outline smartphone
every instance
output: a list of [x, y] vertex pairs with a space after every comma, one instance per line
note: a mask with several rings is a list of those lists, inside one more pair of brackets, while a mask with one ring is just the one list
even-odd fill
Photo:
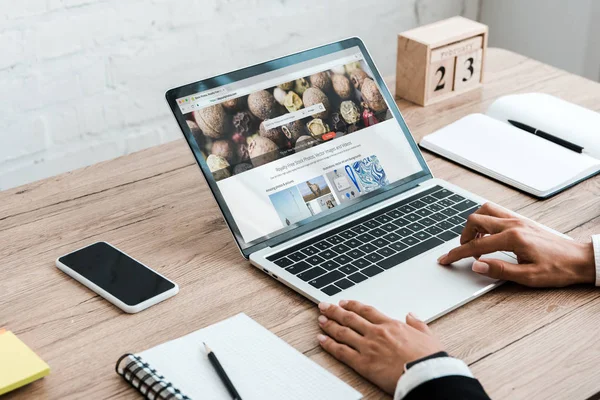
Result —
[[56, 261], [56, 267], [95, 292], [127, 313], [136, 313], [175, 295], [179, 290], [178, 285], [106, 242], [97, 242], [68, 254], [60, 257]]

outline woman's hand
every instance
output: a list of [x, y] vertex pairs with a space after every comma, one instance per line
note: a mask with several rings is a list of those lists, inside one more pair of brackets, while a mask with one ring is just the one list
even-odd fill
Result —
[[560, 287], [580, 283], [595, 283], [594, 253], [591, 243], [583, 244], [569, 240], [547, 231], [528, 220], [522, 219], [491, 203], [486, 203], [476, 212], [470, 215], [461, 237], [461, 245], [438, 259], [439, 264], [447, 265], [464, 258], [471, 257], [479, 258], [483, 254], [487, 254], [499, 251], [511, 251], [517, 255], [518, 265], [495, 259], [487, 258], [475, 261], [472, 267], [473, 271], [493, 278], [512, 281], [532, 287]]
[[406, 324], [388, 317], [372, 307], [364, 305], [356, 301], [349, 301], [341, 300], [338, 306], [326, 303], [318, 304], [322, 314], [318, 319], [320, 326], [327, 335], [318, 334], [318, 339], [322, 347], [340, 361], [346, 364], [388, 393], [393, 394], [398, 380], [404, 371], [404, 364], [438, 352], [442, 350], [442, 345], [425, 323], [421, 321], [411, 314], [406, 316]]

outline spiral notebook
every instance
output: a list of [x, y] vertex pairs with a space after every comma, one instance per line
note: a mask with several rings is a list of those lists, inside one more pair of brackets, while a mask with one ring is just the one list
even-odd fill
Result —
[[116, 369], [118, 374], [148, 399], [230, 399], [229, 394], [208, 360], [202, 344], [204, 341], [211, 347], [239, 393], [244, 400], [261, 399], [314, 399], [349, 400], [362, 398], [361, 394], [293, 348], [243, 313], [230, 318], [177, 339], [162, 344], [137, 354], [124, 354], [117, 362]]
[[[527, 93], [501, 97], [491, 104], [485, 115], [481, 114], [471, 114], [423, 138], [420, 143], [422, 147], [460, 164], [540, 198], [547, 198], [567, 188], [600, 172], [600, 114], [547, 94], [535, 93]], [[510, 125], [507, 120], [518, 121], [585, 148], [582, 154]]]

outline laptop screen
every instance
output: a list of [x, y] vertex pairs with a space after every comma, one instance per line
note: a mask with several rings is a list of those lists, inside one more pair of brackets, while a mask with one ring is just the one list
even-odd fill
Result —
[[423, 164], [407, 129], [395, 116], [397, 110], [385, 88], [385, 97], [378, 77], [369, 65], [368, 57], [357, 45], [277, 68], [262, 68], [260, 72], [244, 78], [179, 97], [173, 97], [184, 134], [198, 162], [204, 171], [241, 247], [245, 248], [340, 211], [373, 197], [400, 182], [405, 182], [423, 171]]

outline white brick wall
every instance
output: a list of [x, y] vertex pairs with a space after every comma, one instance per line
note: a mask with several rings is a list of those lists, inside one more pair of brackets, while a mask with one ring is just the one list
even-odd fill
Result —
[[28, 0], [0, 0], [0, 190], [26, 183], [179, 138], [180, 133], [164, 101], [164, 92], [171, 87], [304, 48], [355, 35], [364, 38], [383, 74], [394, 74], [396, 33], [418, 25], [458, 14], [476, 18], [479, 0], [302, 0]]

